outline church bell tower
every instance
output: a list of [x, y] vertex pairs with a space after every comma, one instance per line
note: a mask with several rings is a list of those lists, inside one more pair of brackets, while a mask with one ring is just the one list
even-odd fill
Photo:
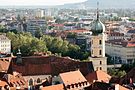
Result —
[[[91, 27], [92, 34], [91, 39], [91, 57], [89, 57], [90, 61], [92, 61], [94, 68], [94, 70], [102, 70], [106, 72], [107, 72], [107, 58], [105, 56], [105, 38], [104, 31], [105, 33], [105, 28], [104, 24], [100, 21], [99, 16], [99, 10], [97, 7], [97, 16], [96, 20], [93, 21]], [[98, 7], [98, 2], [97, 5]]]

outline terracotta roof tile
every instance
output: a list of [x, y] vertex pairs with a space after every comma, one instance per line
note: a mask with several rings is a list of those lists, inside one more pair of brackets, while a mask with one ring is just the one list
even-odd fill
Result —
[[4, 81], [0, 81], [0, 86], [4, 87], [5, 85], [9, 85]]
[[99, 71], [95, 71], [91, 73], [89, 73], [86, 77], [86, 79], [89, 81], [87, 82], [93, 83], [94, 80], [102, 82], [102, 81], [108, 83], [111, 78], [111, 76], [101, 70], [97, 70]]
[[[32, 56], [28, 57], [22, 57], [23, 62], [24, 64], [20, 66], [21, 65], [16, 65], [15, 62], [16, 62], [16, 58], [13, 58], [13, 63], [12, 63], [13, 65], [12, 66], [15, 72], [16, 71], [20, 73], [22, 73], [23, 76], [28, 75], [37, 75], [41, 74], [39, 75], [48, 74], [55, 75], [59, 75], [59, 73], [67, 72], [69, 71], [73, 71], [77, 69], [78, 68], [79, 68], [83, 75], [87, 75], [89, 72], [93, 71], [93, 67], [92, 62], [82, 62], [75, 60], [71, 60], [73, 59], [65, 57], [49, 56]], [[46, 70], [43, 69], [46, 68]]]
[[4, 72], [3, 71], [5, 72], [8, 71], [10, 64], [10, 62], [11, 58], [0, 58], [0, 72]]
[[118, 84], [116, 84], [115, 87], [116, 90], [130, 90]]
[[20, 74], [16, 75], [10, 75], [10, 83], [14, 85], [15, 84], [16, 85], [23, 86], [27, 87], [27, 84], [23, 77], [24, 76], [20, 76], [22, 75]]
[[84, 76], [83, 76], [79, 70], [70, 72], [62, 73], [61, 72], [60, 76], [62, 80], [65, 85], [65, 86], [78, 83], [85, 82], [87, 81]]
[[65, 32], [78, 33], [91, 32], [88, 30], [82, 29], [84, 30], [66, 30]]
[[59, 85], [55, 85], [44, 87], [40, 90], [64, 90], [64, 88], [63, 84], [57, 84]]

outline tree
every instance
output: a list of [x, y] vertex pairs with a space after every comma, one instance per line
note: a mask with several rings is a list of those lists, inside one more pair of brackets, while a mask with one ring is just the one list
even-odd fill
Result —
[[120, 69], [121, 71], [125, 70], [125, 72], [129, 72], [132, 68], [132, 65], [127, 64], [123, 64]]
[[18, 48], [20, 48], [22, 53], [22, 56], [26, 56], [33, 55], [35, 51], [36, 52], [47, 52], [48, 48], [47, 50], [46, 43], [44, 41], [34, 37], [29, 33], [21, 33], [15, 34], [12, 32], [8, 32], [10, 33], [7, 33], [8, 38], [11, 40], [12, 44], [12, 49], [14, 54], [16, 55]]
[[0, 25], [0, 32], [5, 33], [9, 32], [8, 31], [3, 25]]
[[41, 28], [37, 28], [37, 30], [35, 32], [35, 37], [39, 39], [43, 36], [43, 34]]
[[118, 71], [117, 74], [117, 76], [121, 78], [122, 77], [126, 75], [126, 72], [124, 71]]
[[108, 74], [114, 77], [116, 76], [120, 78], [126, 75], [126, 72], [124, 70], [120, 70], [112, 68], [110, 69], [108, 69]]

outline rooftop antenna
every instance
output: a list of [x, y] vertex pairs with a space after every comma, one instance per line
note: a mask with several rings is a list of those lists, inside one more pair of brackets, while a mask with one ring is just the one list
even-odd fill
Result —
[[99, 20], [99, 2], [97, 2], [97, 20]]

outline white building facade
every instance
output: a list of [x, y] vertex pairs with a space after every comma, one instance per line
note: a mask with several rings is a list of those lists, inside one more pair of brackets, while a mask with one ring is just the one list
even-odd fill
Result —
[[134, 62], [135, 58], [135, 44], [134, 43], [126, 42], [122, 43], [124, 42], [114, 42], [116, 43], [110, 42], [106, 42], [106, 47], [105, 51], [106, 49], [106, 54], [112, 57], [115, 61], [115, 63], [119, 63], [126, 64], [124, 63], [131, 64]]
[[46, 29], [46, 21], [42, 19], [34, 19], [36, 20], [31, 19], [33, 20], [28, 20], [27, 25], [27, 31], [32, 33], [34, 35], [36, 30], [41, 29], [39, 30], [45, 31]]
[[11, 40], [10, 40], [4, 35], [0, 35], [0, 53], [11, 53]]

